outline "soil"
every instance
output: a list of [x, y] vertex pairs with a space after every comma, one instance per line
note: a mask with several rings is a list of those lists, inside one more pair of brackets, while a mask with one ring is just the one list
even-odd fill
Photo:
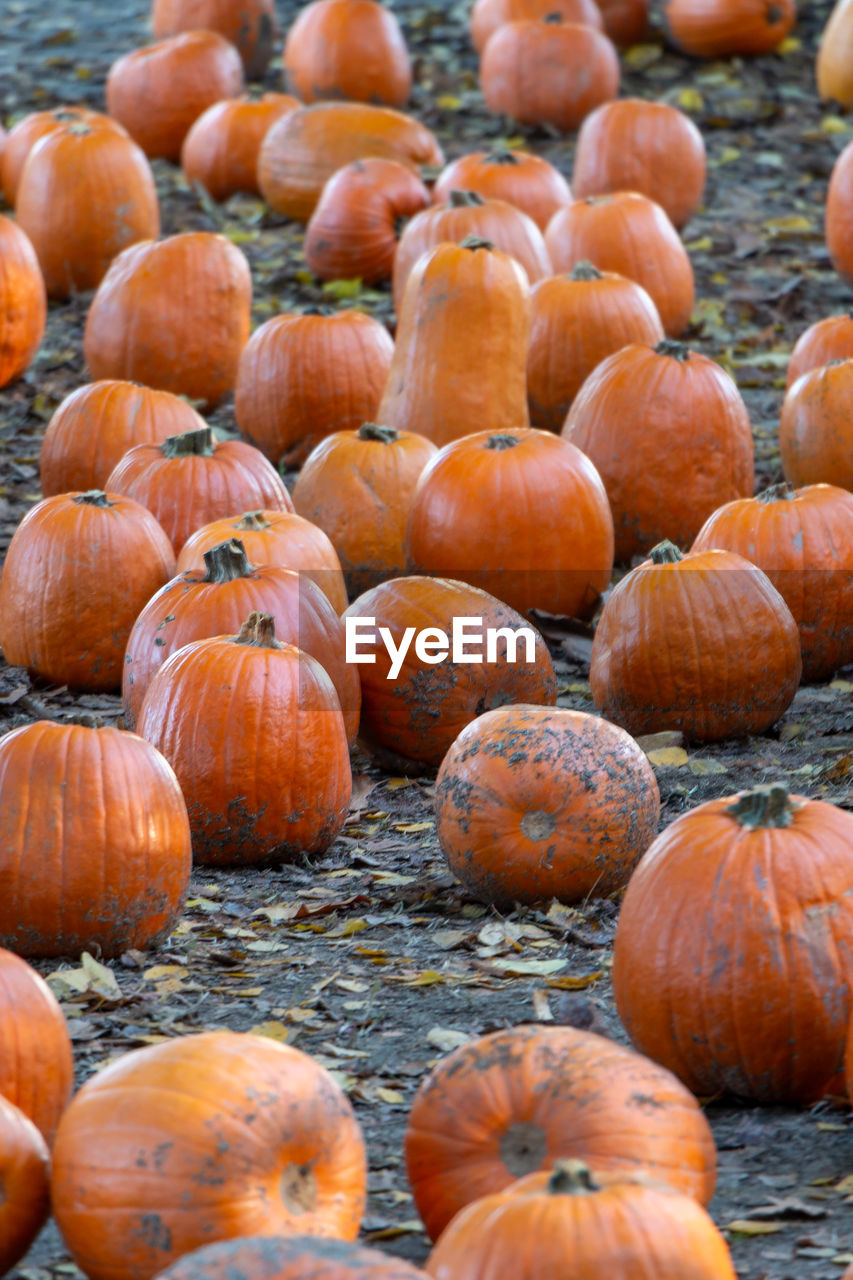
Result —
[[[354, 755], [355, 799], [345, 834], [322, 859], [270, 870], [196, 873], [181, 926], [158, 952], [128, 954], [78, 992], [57, 974], [81, 969], [79, 958], [37, 964], [63, 998], [82, 1082], [98, 1065], [132, 1048], [203, 1028], [257, 1029], [305, 1049], [334, 1071], [355, 1105], [370, 1149], [370, 1198], [363, 1239], [419, 1262], [429, 1250], [407, 1188], [401, 1138], [413, 1092], [433, 1061], [464, 1037], [531, 1020], [587, 1024], [624, 1041], [609, 990], [609, 958], [618, 900], [592, 900], [579, 909], [522, 909], [503, 916], [470, 900], [446, 870], [432, 828], [431, 779], [390, 778], [359, 749]], [[683, 234], [696, 271], [698, 301], [686, 341], [730, 369], [747, 401], [754, 427], [758, 486], [781, 479], [776, 433], [788, 352], [808, 323], [850, 306], [850, 291], [830, 267], [823, 241], [822, 208], [833, 160], [853, 135], [851, 122], [817, 99], [812, 72], [818, 36], [830, 9], [829, 0], [812, 0], [780, 53], [755, 61], [695, 62], [667, 49], [657, 33], [623, 56], [623, 94], [662, 98], [686, 109], [705, 134], [710, 175], [703, 208]], [[720, 1175], [711, 1212], [727, 1233], [742, 1280], [837, 1277], [853, 1256], [853, 1131], [846, 1102], [827, 1101], [809, 1109], [761, 1108], [712, 1100], [706, 1106], [720, 1152]], [[826, 685], [802, 688], [782, 721], [764, 736], [689, 751], [655, 767], [663, 800], [662, 825], [704, 799], [780, 777], [794, 790], [853, 809], [853, 669]], [[143, 0], [4, 0], [0, 69], [0, 116], [7, 124], [31, 110], [74, 100], [102, 108], [104, 80], [111, 60], [149, 38]], [[395, 5], [416, 61], [415, 109], [436, 132], [449, 158], [491, 141], [519, 139], [570, 174], [574, 140], [487, 115], [477, 88], [475, 59], [466, 37], [467, 2], [427, 5], [398, 0]], [[177, 168], [155, 162], [165, 234], [188, 229], [219, 229], [236, 239], [253, 264], [256, 323], [298, 302], [356, 305], [392, 323], [389, 291], [317, 286], [305, 269], [299, 229], [273, 216], [256, 200], [239, 197], [220, 207], [187, 186]], [[87, 380], [80, 348], [88, 297], [52, 306], [41, 352], [24, 378], [0, 392], [0, 553], [26, 510], [39, 499], [38, 456], [44, 425], [63, 396]], [[41, 717], [63, 718], [84, 708], [117, 722], [119, 699], [32, 686], [24, 670], [1, 667], [0, 733]], [[587, 680], [588, 640], [554, 621], [545, 626], [559, 672], [562, 704], [594, 712]], [[33, 1280], [78, 1274], [51, 1224], [14, 1274]], [[223, 431], [234, 431], [228, 404], [212, 418]], [[300, 6], [278, 0], [284, 27]]]

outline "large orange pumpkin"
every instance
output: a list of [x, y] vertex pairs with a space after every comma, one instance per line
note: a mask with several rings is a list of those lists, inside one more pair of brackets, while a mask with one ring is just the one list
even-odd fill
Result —
[[598, 6], [602, 14], [605, 32], [618, 47], [628, 47], [642, 43], [648, 34], [649, 22], [649, 8], [650, 0], [597, 0]]
[[195, 121], [184, 139], [181, 150], [181, 164], [188, 181], [201, 183], [215, 201], [223, 201], [236, 192], [260, 193], [257, 183], [257, 160], [263, 138], [277, 120], [300, 106], [298, 99], [282, 93], [264, 93], [220, 101], [207, 108]]
[[50, 1211], [49, 1184], [49, 1154], [44, 1139], [30, 1119], [8, 1099], [0, 1094], [0, 1274], [5, 1275], [23, 1258], [48, 1218]]
[[378, 1250], [340, 1240], [315, 1236], [272, 1236], [244, 1237], [208, 1245], [181, 1258], [160, 1276], [158, 1280], [340, 1280], [343, 1275], [349, 1280], [423, 1280], [424, 1273], [401, 1259]]
[[44, 281], [35, 251], [27, 236], [10, 218], [0, 214], [0, 388], [12, 382], [29, 366], [41, 342], [46, 322], [46, 294]]
[[44, 979], [22, 959], [10, 951], [0, 949], [0, 1043], [3, 1047], [0, 1063], [0, 1094], [21, 1109], [37, 1127], [48, 1144], [52, 1143], [59, 1119], [71, 1096], [74, 1070], [71, 1041], [62, 1009]]
[[109, 116], [78, 104], [60, 106], [49, 110], [30, 113], [17, 122], [10, 131], [0, 152], [0, 187], [7, 205], [14, 207], [21, 173], [31, 150], [41, 138], [62, 125], [81, 121], [99, 128], [108, 128], [124, 136], [129, 136], [121, 124]]
[[55, 1145], [52, 1191], [54, 1213], [70, 1253], [91, 1280], [146, 1280], [203, 1243], [253, 1234], [289, 1236], [292, 1232], [356, 1239], [365, 1201], [367, 1160], [360, 1128], [346, 1096], [325, 1070], [300, 1050], [268, 1038], [219, 1030], [187, 1036], [125, 1054], [92, 1077], [78, 1093], [62, 1120]]
[[735, 56], [756, 56], [773, 51], [790, 32], [796, 17], [796, 0], [665, 0], [662, 9], [666, 33], [674, 44], [685, 53], [704, 58], [717, 58]]
[[376, 0], [314, 0], [301, 8], [286, 36], [283, 57], [285, 76], [289, 90], [307, 103], [322, 99], [343, 99], [394, 107], [404, 107], [411, 93], [412, 71], [405, 40], [395, 15]]
[[604, 26], [601, 11], [595, 0], [475, 0], [470, 16], [469, 27], [472, 42], [478, 53], [482, 53], [490, 37], [501, 26], [509, 22], [545, 18], [548, 14], [557, 13], [567, 22], [585, 24], [599, 30]]
[[797, 379], [805, 373], [838, 360], [853, 357], [853, 313], [844, 313], [823, 318], [809, 326], [799, 337], [792, 350], [786, 377], [786, 389], [790, 388]]
[[531, 217], [543, 234], [556, 209], [572, 202], [572, 194], [568, 183], [559, 170], [542, 157], [533, 153], [496, 146], [489, 152], [467, 153], [450, 162], [436, 179], [432, 191], [433, 203], [444, 204], [453, 190], [475, 192], [489, 200], [498, 199], [513, 205]]
[[151, 15], [152, 30], [156, 40], [201, 29], [217, 31], [238, 48], [247, 78], [257, 80], [263, 77], [269, 64], [279, 29], [274, 0], [153, 0]]
[[853, 491], [853, 418], [849, 411], [850, 397], [853, 392], [853, 358], [838, 359], [804, 373], [788, 390], [782, 406], [779, 429], [779, 446], [784, 477], [796, 487], [825, 483]]
[[851, 210], [853, 206], [853, 143], [848, 143], [836, 158], [831, 174], [825, 203], [825, 229], [826, 245], [834, 267], [849, 285], [853, 281], [853, 231], [851, 227]]

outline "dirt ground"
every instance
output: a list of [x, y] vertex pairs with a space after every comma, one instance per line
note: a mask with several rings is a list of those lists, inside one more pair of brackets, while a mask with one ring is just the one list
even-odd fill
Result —
[[[409, 1194], [402, 1159], [402, 1133], [413, 1092], [435, 1059], [467, 1036], [549, 1015], [556, 1023], [584, 1021], [622, 1040], [609, 989], [609, 957], [618, 901], [592, 901], [581, 911], [524, 909], [502, 917], [469, 900], [447, 872], [432, 829], [431, 780], [390, 778], [356, 752], [354, 806], [344, 835], [319, 862], [261, 871], [195, 874], [184, 919], [166, 946], [156, 952], [129, 954], [86, 983], [77, 960], [38, 965], [45, 974], [72, 969], [71, 979], [52, 978], [69, 1020], [81, 1081], [106, 1059], [165, 1037], [213, 1027], [262, 1030], [310, 1052], [336, 1074], [352, 1100], [369, 1142], [371, 1192], [363, 1237], [392, 1252], [421, 1261], [428, 1249]], [[683, 235], [696, 270], [698, 299], [687, 341], [729, 368], [745, 396], [754, 424], [758, 484], [781, 479], [776, 436], [788, 352], [808, 323], [851, 305], [851, 292], [831, 270], [823, 243], [822, 206], [832, 161], [853, 134], [853, 123], [818, 103], [813, 82], [814, 53], [830, 0], [812, 0], [782, 53], [756, 62], [697, 63], [666, 50], [656, 34], [623, 57], [623, 94], [662, 98], [686, 109], [705, 134], [710, 164], [705, 205]], [[824, 1103], [809, 1110], [733, 1106], [711, 1101], [706, 1109], [720, 1150], [720, 1176], [711, 1212], [727, 1233], [742, 1280], [837, 1277], [853, 1255], [853, 1130], [847, 1105]], [[826, 686], [803, 688], [781, 722], [763, 737], [690, 751], [680, 763], [656, 767], [666, 821], [706, 798], [779, 777], [796, 791], [853, 809], [853, 669]], [[0, 117], [7, 123], [33, 109], [75, 100], [101, 107], [109, 62], [147, 38], [147, 9], [142, 0], [1, 0]], [[468, 4], [395, 3], [416, 61], [415, 108], [438, 135], [449, 158], [491, 140], [519, 138], [570, 174], [574, 139], [516, 127], [484, 112], [466, 32]], [[361, 291], [355, 299], [312, 283], [300, 253], [300, 233], [245, 197], [219, 207], [193, 193], [171, 165], [155, 162], [165, 233], [212, 228], [234, 236], [253, 264], [257, 323], [298, 301], [357, 305], [391, 322], [388, 290]], [[80, 343], [88, 298], [50, 307], [47, 335], [38, 358], [22, 380], [0, 392], [0, 553], [25, 510], [39, 498], [38, 453], [44, 425], [63, 396], [86, 380]], [[119, 699], [31, 686], [23, 670], [0, 667], [0, 734], [33, 718], [64, 717], [83, 707], [116, 721]], [[564, 704], [593, 711], [587, 680], [588, 641], [549, 627]], [[50, 1225], [15, 1274], [32, 1280], [79, 1275]], [[218, 427], [234, 428], [228, 404], [213, 417]], [[278, 1], [285, 27], [299, 6]]]

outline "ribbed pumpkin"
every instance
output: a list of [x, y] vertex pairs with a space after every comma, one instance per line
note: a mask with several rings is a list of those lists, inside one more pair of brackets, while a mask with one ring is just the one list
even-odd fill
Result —
[[123, 251], [114, 261], [98, 289], [88, 312], [84, 336], [84, 357], [92, 377], [129, 379], [213, 406], [234, 387], [241, 352], [249, 337], [252, 288], [249, 266], [244, 254], [224, 236], [206, 232], [187, 232], [156, 242], [142, 242]]
[[187, 802], [195, 863], [210, 865], [251, 865], [322, 853], [342, 831], [351, 797], [351, 775], [346, 732], [339, 700], [330, 676], [315, 659], [294, 646], [276, 641], [272, 615], [252, 612], [238, 633], [194, 641], [173, 653], [152, 677], [139, 711], [137, 731], [160, 750], [173, 767]]
[[608, 356], [632, 343], [655, 345], [664, 335], [657, 309], [646, 291], [639, 284], [615, 273], [601, 272], [589, 262], [578, 262], [569, 273], [538, 282], [531, 291], [531, 327], [527, 365], [527, 389], [531, 426], [560, 432], [569, 409], [586, 378]]
[[548, 432], [521, 429], [507, 433], [475, 432], [443, 448], [424, 469], [413, 498], [406, 533], [406, 552], [409, 571], [457, 578], [488, 591], [523, 614], [534, 608], [574, 617], [590, 617], [610, 580], [613, 562], [613, 522], [603, 484], [593, 464], [579, 449]]
[[10, 951], [0, 949], [0, 1042], [3, 1046], [3, 1054], [0, 1058], [0, 1094], [21, 1109], [37, 1127], [48, 1144], [52, 1143], [58, 1121], [71, 1095], [73, 1083], [73, 1061], [71, 1041], [62, 1009], [44, 979], [22, 959]]
[[[289, 1236], [293, 1231], [355, 1239], [366, 1196], [366, 1159], [362, 1134], [348, 1099], [326, 1070], [299, 1049], [262, 1036], [216, 1031], [180, 1037], [123, 1055], [86, 1081], [62, 1121], [54, 1153], [52, 1192], [54, 1214], [73, 1258], [92, 1280], [146, 1280], [204, 1243], [252, 1234]], [[96, 1228], [107, 1214], [110, 1231]]]
[[389, 578], [405, 573], [404, 532], [413, 494], [423, 468], [437, 451], [434, 443], [412, 432], [399, 432], [373, 423], [365, 423], [357, 431], [337, 433], [318, 444], [303, 465], [293, 490], [293, 502], [298, 513], [326, 532], [338, 554], [351, 598]]
[[417, 171], [421, 165], [444, 165], [444, 156], [433, 134], [411, 116], [393, 109], [352, 102], [339, 103], [321, 102], [299, 109], [277, 122], [268, 132], [261, 147], [258, 162], [258, 182], [263, 197], [274, 210], [296, 220], [308, 222], [327, 180], [345, 164], [367, 157], [382, 157], [397, 160]]
[[321, 280], [357, 278], [370, 285], [391, 277], [397, 249], [399, 228], [404, 222], [429, 206], [430, 194], [418, 176], [398, 161], [376, 157], [355, 161], [339, 170], [326, 183], [306, 230], [303, 249], [308, 267]]
[[301, 8], [286, 36], [283, 57], [285, 76], [289, 90], [307, 103], [322, 99], [343, 99], [395, 107], [405, 106], [411, 92], [412, 71], [404, 37], [395, 15], [376, 0], [314, 0]]
[[564, 21], [559, 13], [549, 13], [544, 19], [513, 22], [502, 25], [489, 39], [481, 56], [480, 83], [487, 109], [495, 114], [508, 116], [524, 125], [549, 125], [563, 132], [575, 130], [592, 110], [617, 96], [620, 83], [620, 65], [615, 47], [603, 32], [591, 26]]
[[491, 35], [501, 26], [514, 21], [545, 18], [549, 13], [559, 13], [566, 22], [581, 23], [600, 30], [604, 24], [600, 8], [593, 0], [475, 0], [470, 16], [470, 33], [473, 44], [478, 53], [482, 53]]
[[157, 237], [160, 232], [159, 205], [152, 172], [144, 153], [131, 139], [111, 128], [100, 128], [96, 123], [79, 120], [58, 125], [32, 147], [21, 174], [16, 199], [16, 221], [29, 237], [38, 257], [49, 297], [62, 300], [74, 292], [96, 289], [113, 259], [128, 245]]
[[299, 100], [289, 95], [278, 93], [265, 93], [255, 96], [247, 94], [239, 98], [220, 101], [207, 108], [194, 122], [182, 144], [180, 160], [187, 180], [201, 184], [216, 201], [223, 201], [236, 192], [259, 194], [257, 179], [257, 160], [263, 138], [277, 120], [300, 106]]
[[734, 382], [720, 365], [680, 343], [664, 341], [654, 347], [634, 343], [608, 357], [588, 377], [570, 408], [562, 435], [589, 457], [602, 478], [613, 513], [616, 561], [628, 564], [635, 555], [644, 555], [666, 535], [679, 544], [690, 544], [704, 521], [721, 504], [752, 494], [754, 482], [752, 435], [748, 412]]
[[80, 387], [65, 398], [52, 415], [43, 438], [40, 456], [40, 485], [45, 496], [104, 486], [112, 470], [129, 449], [140, 443], [160, 443], [170, 436], [205, 427], [204, 421], [186, 401], [172, 394], [120, 380], [103, 380]]
[[0, 785], [4, 799], [0, 812], [0, 944], [26, 957], [78, 956], [84, 949], [114, 957], [131, 948], [144, 949], [163, 939], [175, 925], [183, 907], [190, 870], [190, 833], [185, 802], [173, 771], [159, 752], [134, 734], [107, 727], [40, 721], [15, 729], [0, 740]]
[[849, 411], [850, 397], [853, 392], [853, 357], [834, 361], [805, 373], [788, 390], [782, 406], [779, 430], [779, 446], [785, 479], [796, 486], [825, 483], [853, 491], [853, 420]]
[[853, 6], [853, 0], [837, 0], [821, 35], [815, 67], [818, 92], [821, 99], [836, 101], [847, 107], [853, 104]]
[[8, 133], [0, 153], [0, 187], [7, 205], [14, 207], [21, 173], [31, 150], [40, 139], [62, 125], [82, 121], [90, 125], [107, 128], [124, 136], [128, 136], [122, 125], [111, 117], [78, 104], [60, 106], [49, 110], [30, 113], [17, 122]]
[[117, 492], [93, 491], [53, 495], [30, 509], [13, 534], [0, 579], [0, 643], [7, 664], [26, 666], [32, 673], [51, 682], [86, 691], [116, 691], [120, 686], [124, 647], [136, 615], [153, 593], [175, 573], [174, 553], [168, 537], [149, 510]]
[[831, 174], [826, 196], [825, 211], [825, 231], [826, 245], [834, 267], [849, 285], [853, 283], [853, 217], [853, 143], [848, 143], [836, 158]]
[[621, 907], [614, 949], [613, 982], [618, 1011], [635, 1045], [676, 1073], [693, 1091], [705, 1096], [723, 1091], [764, 1103], [805, 1103], [819, 1098], [832, 1077], [842, 1070], [851, 1005], [850, 958], [853, 947], [853, 906], [849, 891], [853, 869], [853, 815], [826, 802], [789, 794], [784, 784], [771, 784], [706, 802], [679, 817], [661, 833], [635, 870]]
[[441, 446], [469, 433], [475, 425], [499, 433], [527, 426], [526, 361], [530, 319], [529, 288], [525, 271], [516, 259], [495, 249], [491, 242], [467, 236], [461, 245], [441, 243], [418, 259], [409, 276], [400, 310], [393, 358], [375, 420], [398, 430], [414, 431]]
[[178, 572], [204, 569], [204, 552], [229, 538], [238, 538], [244, 545], [248, 557], [254, 565], [274, 565], [296, 571], [303, 577], [313, 580], [327, 597], [337, 613], [342, 612], [348, 602], [341, 566], [332, 543], [322, 529], [290, 511], [256, 510], [203, 525], [185, 543], [179, 555], [177, 565]]
[[653, 201], [636, 192], [620, 192], [576, 201], [553, 216], [545, 236], [555, 273], [568, 272], [579, 260], [588, 260], [601, 270], [615, 272], [635, 281], [644, 287], [656, 305], [666, 334], [677, 338], [689, 323], [694, 297], [694, 278], [691, 262], [665, 211]]
[[22, 1111], [0, 1094], [0, 1274], [5, 1275], [23, 1258], [48, 1218], [50, 1211], [49, 1182], [49, 1153], [43, 1138], [35, 1126]]
[[794, 23], [796, 15], [795, 0], [666, 0], [662, 7], [665, 31], [671, 41], [684, 52], [701, 58], [716, 58], [747, 55], [754, 56], [772, 52], [788, 34]]
[[827, 317], [812, 324], [800, 335], [792, 350], [786, 377], [786, 388], [790, 389], [794, 382], [805, 373], [836, 361], [853, 357], [853, 312]]
[[716, 1154], [710, 1128], [695, 1099], [671, 1073], [610, 1039], [566, 1026], [520, 1025], [479, 1037], [446, 1055], [420, 1085], [411, 1108], [405, 1139], [406, 1166], [416, 1205], [431, 1238], [436, 1240], [456, 1213], [478, 1198], [508, 1189], [515, 1179], [553, 1167], [557, 1161], [572, 1157], [588, 1161], [595, 1169], [630, 1173], [644, 1171], [704, 1204], [710, 1200], [715, 1184]]
[[608, 896], [623, 886], [657, 831], [660, 803], [655, 775], [644, 753], [626, 732], [598, 717], [562, 707], [515, 706], [495, 707], [466, 726], [452, 744], [439, 769], [435, 792], [436, 833], [445, 858], [454, 874], [478, 899], [506, 910], [516, 902], [550, 901], [577, 902], [589, 896]]
[[691, 741], [714, 741], [764, 732], [784, 713], [795, 695], [802, 669], [798, 627], [784, 600], [762, 571], [736, 553], [721, 550], [699, 551], [684, 555], [666, 541], [614, 587], [603, 608], [594, 638], [589, 679], [594, 701], [606, 717], [635, 735], [678, 729]]
[[403, 1260], [378, 1250], [335, 1239], [298, 1235], [256, 1236], [224, 1241], [199, 1249], [179, 1259], [158, 1280], [300, 1280], [341, 1280], [342, 1275], [351, 1280], [423, 1280], [424, 1273]]
[[[363, 594], [345, 611], [344, 620], [348, 624], [362, 687], [361, 733], [372, 749], [393, 756], [397, 765], [413, 762], [436, 767], [462, 728], [489, 708], [509, 703], [553, 704], [556, 699], [556, 682], [550, 655], [542, 637], [520, 615], [486, 593], [458, 581], [411, 576], [390, 580]], [[490, 661], [487, 644], [475, 627], [462, 646], [468, 658], [455, 659], [451, 651], [442, 661], [432, 649], [411, 642], [418, 632], [427, 632], [427, 642], [434, 645], [436, 632], [452, 638], [458, 625], [454, 619], [481, 619], [483, 629], [504, 630], [495, 640], [495, 654]], [[380, 628], [386, 628], [397, 652], [407, 643], [397, 672], [389, 679], [393, 664], [386, 644], [380, 638]], [[532, 656], [522, 635], [515, 646], [507, 632], [527, 628]], [[470, 660], [472, 652], [482, 660]]]
[[159, 157], [178, 162], [184, 139], [195, 120], [209, 107], [221, 99], [237, 97], [244, 89], [243, 69], [239, 54], [233, 44], [222, 35], [210, 30], [192, 30], [126, 53], [111, 65], [106, 82], [106, 101], [108, 113], [119, 121], [149, 158]]
[[702, 199], [706, 175], [706, 153], [702, 135], [687, 115], [670, 104], [635, 98], [625, 98], [605, 104], [586, 117], [579, 131], [573, 167], [572, 186], [576, 197], [581, 198], [621, 191], [635, 191], [647, 196], [663, 207], [676, 228], [681, 228], [695, 213]]
[[553, 1170], [531, 1174], [501, 1193], [484, 1197], [462, 1210], [443, 1233], [425, 1267], [434, 1280], [497, 1280], [504, 1275], [515, 1280], [551, 1280], [568, 1263], [573, 1280], [597, 1280], [603, 1274], [614, 1280], [645, 1276], [661, 1280], [737, 1280], [725, 1240], [706, 1211], [692, 1199], [639, 1172], [594, 1172], [582, 1160], [557, 1161]]
[[761, 568], [786, 601], [799, 628], [805, 682], [829, 679], [836, 669], [853, 661], [853, 493], [824, 483], [795, 490], [788, 483], [771, 487], [757, 496], [728, 503], [712, 514], [701, 528], [692, 546], [694, 551], [718, 548], [735, 552]]
[[0, 214], [0, 388], [13, 381], [29, 366], [41, 342], [46, 322], [46, 295], [44, 282], [35, 251], [27, 236], [10, 218]]
[[255, 80], [263, 78], [271, 59], [278, 29], [274, 0], [171, 0], [153, 0], [151, 15], [152, 30], [156, 40], [200, 29], [217, 31], [239, 50], [247, 78]]
[[252, 566], [238, 538], [232, 538], [204, 552], [205, 570], [188, 570], [175, 577], [150, 599], [139, 615], [129, 637], [125, 654], [122, 685], [126, 725], [134, 727], [141, 703], [154, 675], [173, 652], [192, 641], [237, 632], [252, 609], [272, 614], [279, 639], [295, 645], [318, 660], [332, 680], [340, 701], [349, 743], [354, 741], [359, 724], [360, 688], [357, 670], [345, 661], [345, 634], [340, 618], [320, 588], [306, 576], [274, 565]]
[[299, 464], [322, 438], [341, 430], [352, 430], [375, 417], [392, 362], [394, 343], [386, 329], [375, 319], [362, 312], [321, 308], [272, 317], [255, 331], [240, 358], [235, 391], [235, 415], [241, 434], [275, 463]]
[[405, 288], [414, 267], [426, 252], [445, 242], [460, 244], [468, 237], [488, 241], [492, 247], [514, 258], [524, 269], [530, 284], [552, 275], [551, 262], [541, 233], [533, 220], [515, 206], [501, 200], [484, 198], [475, 192], [452, 191], [445, 205], [426, 209], [412, 218], [402, 233], [394, 263], [393, 280], [394, 305], [399, 317]]
[[597, 0], [598, 6], [602, 14], [605, 32], [618, 47], [629, 47], [643, 42], [648, 33], [649, 23], [649, 0]]
[[432, 191], [433, 203], [442, 204], [448, 200], [453, 190], [473, 191], [488, 200], [499, 199], [513, 205], [532, 218], [543, 234], [555, 210], [571, 202], [572, 194], [566, 179], [555, 167], [542, 157], [532, 153], [495, 146], [490, 152], [467, 153], [450, 162], [436, 179]]

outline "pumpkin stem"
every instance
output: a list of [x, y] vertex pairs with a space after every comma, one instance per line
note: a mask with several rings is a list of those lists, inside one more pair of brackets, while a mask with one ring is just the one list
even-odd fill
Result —
[[460, 242], [459, 247], [472, 250], [483, 249], [491, 251], [495, 248], [494, 243], [486, 238], [474, 235], [468, 235]]
[[604, 273], [588, 260], [583, 259], [576, 262], [568, 276], [569, 280], [589, 281], [602, 279]]
[[499, 451], [509, 449], [516, 446], [519, 442], [516, 437], [506, 434], [497, 434], [488, 438], [485, 447], [491, 449]]
[[488, 154], [485, 158], [485, 163], [504, 165], [517, 165], [521, 163], [520, 157], [513, 151], [506, 147], [500, 146], [495, 146]]
[[251, 512], [243, 513], [235, 523], [234, 527], [240, 530], [249, 531], [260, 531], [269, 527], [271, 522], [267, 520], [262, 510], [256, 510]]
[[114, 505], [105, 492], [97, 489], [91, 489], [91, 490], [80, 493], [71, 500], [76, 504], [81, 505], [91, 505], [103, 508]]
[[748, 792], [743, 793], [737, 801], [725, 810], [743, 827], [748, 830], [778, 828], [790, 826], [795, 811], [786, 786], [781, 783], [760, 784]]
[[302, 312], [303, 315], [330, 316], [335, 315], [335, 308], [323, 304], [305, 308]]
[[558, 24], [564, 22], [563, 14], [559, 12], [553, 12], [544, 16], [543, 21], [548, 24]]
[[207, 583], [222, 583], [249, 576], [255, 571], [255, 567], [248, 560], [243, 543], [238, 538], [232, 538], [204, 551], [203, 556], [206, 572], [202, 580]]
[[358, 439], [366, 441], [371, 441], [389, 444], [399, 439], [399, 435], [396, 429], [371, 422], [365, 422], [358, 430]]
[[474, 191], [456, 189], [452, 189], [449, 194], [448, 201], [448, 207], [452, 208], [469, 207], [478, 207], [484, 205], [486, 202], [482, 195]]
[[554, 1170], [547, 1184], [547, 1193], [553, 1194], [586, 1195], [601, 1190], [600, 1184], [596, 1183], [589, 1168], [583, 1161], [576, 1159], [568, 1159], [555, 1162]]
[[689, 347], [684, 343], [666, 338], [659, 342], [654, 348], [655, 354], [671, 357], [683, 363], [688, 361], [691, 353]]
[[652, 548], [649, 554], [649, 558], [655, 565], [676, 563], [684, 559], [683, 554], [679, 548], [670, 541], [665, 539]]
[[67, 133], [77, 136], [89, 135], [92, 131], [91, 126], [82, 120], [76, 119], [68, 125]]
[[234, 643], [248, 646], [281, 649], [285, 647], [275, 636], [275, 627], [273, 615], [252, 611], [242, 625], [239, 633], [234, 639]]
[[165, 439], [160, 446], [163, 456], [167, 458], [174, 458], [194, 455], [199, 456], [213, 456], [215, 445], [211, 426], [207, 425], [205, 427], [185, 432]]
[[63, 718], [62, 723], [95, 729], [100, 729], [105, 726], [105, 722], [102, 716], [89, 712], [78, 712], [71, 716]]
[[796, 495], [796, 491], [793, 485], [787, 481], [782, 482], [768, 487], [756, 496], [756, 501], [766, 504], [781, 500], [784, 501], [795, 499]]

